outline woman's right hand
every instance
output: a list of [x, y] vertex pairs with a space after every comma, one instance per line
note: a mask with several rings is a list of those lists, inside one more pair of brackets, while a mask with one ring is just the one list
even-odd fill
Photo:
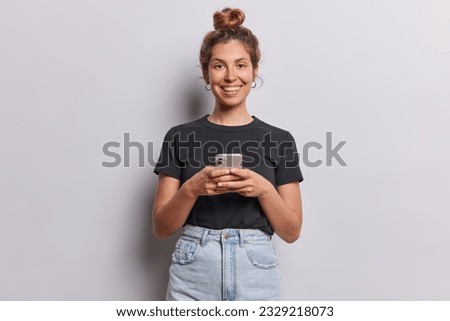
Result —
[[207, 166], [194, 175], [180, 186], [180, 180], [163, 174], [160, 174], [156, 191], [153, 213], [153, 221], [154, 233], [160, 238], [165, 238], [171, 235], [183, 226], [191, 210], [199, 196], [208, 196], [217, 195], [234, 191], [227, 188], [218, 188], [218, 183], [227, 181], [240, 180], [239, 176], [231, 174], [229, 169], [218, 169], [213, 166]]
[[230, 169], [226, 168], [221, 168], [219, 169], [213, 166], [207, 166], [191, 177], [185, 184], [187, 183], [190, 190], [196, 196], [208, 196], [217, 195], [229, 192], [228, 190], [222, 188], [218, 188], [218, 182], [224, 182], [238, 180], [241, 178], [230, 173]]

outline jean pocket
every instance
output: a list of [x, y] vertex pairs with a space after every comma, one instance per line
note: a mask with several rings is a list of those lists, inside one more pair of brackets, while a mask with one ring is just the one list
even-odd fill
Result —
[[194, 262], [198, 255], [200, 248], [199, 240], [194, 239], [186, 238], [182, 236], [177, 242], [174, 251], [172, 255], [172, 262], [176, 264], [185, 265]]
[[272, 243], [270, 241], [266, 242], [245, 243], [244, 246], [248, 257], [253, 266], [260, 269], [272, 269], [278, 266], [278, 260]]

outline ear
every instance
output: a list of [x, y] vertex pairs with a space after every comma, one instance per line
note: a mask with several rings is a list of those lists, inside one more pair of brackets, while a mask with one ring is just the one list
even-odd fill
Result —
[[207, 85], [208, 83], [209, 85], [210, 80], [209, 82], [209, 75], [207, 73], [203, 73], [203, 79]]
[[258, 65], [254, 68], [253, 73], [253, 81], [255, 81], [256, 77], [257, 79], [259, 69], [259, 65]]

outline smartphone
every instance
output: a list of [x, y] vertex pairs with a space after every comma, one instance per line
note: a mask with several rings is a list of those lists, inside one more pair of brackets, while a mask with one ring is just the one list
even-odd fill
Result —
[[242, 168], [242, 155], [237, 153], [233, 153], [229, 154], [219, 154], [215, 155], [215, 166], [218, 168]]

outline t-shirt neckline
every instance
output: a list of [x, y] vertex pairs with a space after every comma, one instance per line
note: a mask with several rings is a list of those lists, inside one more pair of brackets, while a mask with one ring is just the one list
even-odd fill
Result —
[[253, 121], [247, 124], [243, 125], [230, 126], [228, 125], [220, 125], [212, 122], [208, 120], [209, 114], [207, 114], [200, 119], [203, 125], [214, 129], [223, 131], [232, 132], [241, 131], [251, 129], [257, 127], [261, 122], [257, 117], [252, 115]]

